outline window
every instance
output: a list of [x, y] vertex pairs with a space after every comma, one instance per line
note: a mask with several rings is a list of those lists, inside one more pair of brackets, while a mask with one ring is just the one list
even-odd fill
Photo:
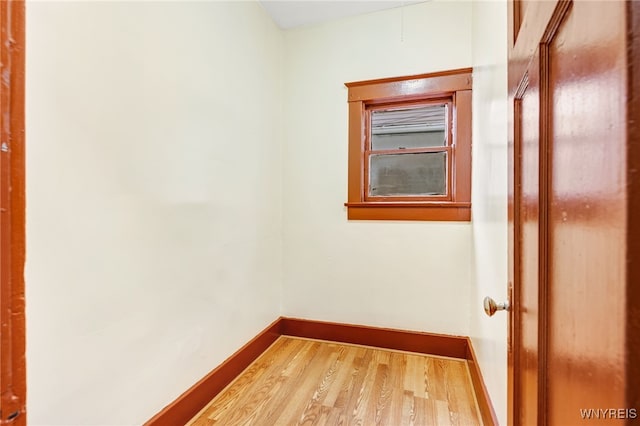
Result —
[[424, 75], [347, 83], [349, 107], [349, 174], [347, 210], [349, 219], [396, 220], [470, 221], [471, 202], [471, 68]]

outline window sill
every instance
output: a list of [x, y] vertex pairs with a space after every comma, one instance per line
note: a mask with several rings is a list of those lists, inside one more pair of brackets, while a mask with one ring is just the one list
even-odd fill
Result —
[[344, 204], [348, 210], [348, 220], [401, 220], [424, 221], [456, 221], [469, 222], [471, 219], [471, 203], [463, 202], [430, 202], [426, 203], [414, 202], [348, 202]]

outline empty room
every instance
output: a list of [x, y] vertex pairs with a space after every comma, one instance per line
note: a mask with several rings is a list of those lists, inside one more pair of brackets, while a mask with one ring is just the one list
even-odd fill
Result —
[[0, 143], [0, 424], [45, 426], [212, 425], [520, 425], [635, 424], [640, 411], [640, 225], [634, 218], [640, 205], [640, 31], [640, 2], [571, 0], [419, 1], [105, 1], [0, 1]]

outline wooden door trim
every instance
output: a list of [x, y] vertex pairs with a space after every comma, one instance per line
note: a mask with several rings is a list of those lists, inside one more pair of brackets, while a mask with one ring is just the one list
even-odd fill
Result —
[[0, 86], [0, 109], [3, 119], [0, 129], [0, 278], [0, 287], [0, 424], [26, 425], [25, 299], [24, 295], [25, 231], [25, 101], [25, 5], [23, 0], [5, 0], [0, 3], [0, 66], [3, 76]]
[[520, 340], [520, 330], [515, 325], [520, 323], [520, 289], [516, 284], [520, 282], [520, 242], [518, 238], [521, 234], [520, 230], [521, 226], [520, 213], [521, 207], [521, 164], [520, 160], [522, 144], [521, 139], [521, 110], [522, 98], [528, 86], [528, 73], [525, 73], [516, 90], [513, 101], [510, 106], [510, 123], [511, 127], [508, 153], [508, 168], [509, 172], [508, 181], [508, 211], [509, 235], [508, 242], [509, 248], [508, 271], [509, 277], [510, 301], [512, 308], [509, 312], [508, 334], [507, 379], [508, 402], [507, 415], [508, 424], [515, 424], [515, 419], [519, 417], [518, 407], [512, 402], [518, 400], [518, 389], [516, 385], [516, 372], [520, 371], [519, 362], [519, 346], [513, 343]]
[[511, 99], [519, 85], [521, 77], [529, 66], [530, 59], [538, 48], [543, 35], [549, 26], [545, 24], [542, 26], [541, 22], [548, 22], [553, 14], [559, 0], [547, 0], [538, 2], [529, 2], [525, 16], [520, 17], [522, 20], [520, 25], [517, 39], [513, 36], [514, 26], [514, 18], [515, 8], [511, 5], [509, 9], [510, 13], [508, 17], [509, 41], [508, 64], [510, 72], [508, 74], [508, 92]]
[[[638, 173], [640, 169], [640, 123], [638, 119], [640, 115], [640, 1], [628, 1], [627, 6], [627, 38], [628, 52], [627, 74], [628, 78], [627, 85], [628, 94], [627, 109], [627, 181], [628, 198], [627, 215], [627, 276], [626, 339], [627, 343], [626, 358], [627, 378], [633, 378], [640, 377], [640, 313], [640, 247], [640, 223], [635, 219], [640, 209], [640, 177]], [[637, 381], [625, 390], [626, 407], [640, 407], [640, 385]]]
[[[539, 58], [539, 67], [540, 71], [539, 80], [540, 101], [539, 106], [539, 150], [538, 154], [539, 180], [538, 205], [539, 212], [538, 223], [538, 355], [538, 421], [540, 425], [547, 425], [547, 379], [546, 368], [539, 368], [547, 365], [548, 330], [549, 322], [548, 310], [549, 278], [548, 256], [549, 250], [549, 225], [548, 216], [549, 198], [551, 181], [550, 170], [551, 154], [549, 113], [551, 109], [549, 83], [549, 43], [554, 37], [550, 36], [549, 41], [540, 45]], [[557, 32], [558, 25], [553, 32]]]
[[[550, 91], [550, 56], [549, 47], [569, 13], [573, 2], [572, 0], [560, 0], [555, 6], [554, 10], [541, 39], [539, 50], [539, 151], [539, 185], [538, 202], [539, 206], [538, 269], [538, 366], [547, 366], [548, 349], [549, 315], [548, 303], [549, 297], [549, 219], [548, 215], [552, 176], [551, 172], [552, 146], [550, 139], [552, 123], [550, 121], [552, 107]], [[547, 424], [548, 404], [546, 368], [538, 368], [538, 424]]]
[[272, 344], [281, 335], [379, 347], [394, 350], [407, 351], [430, 355], [438, 355], [467, 360], [472, 383], [477, 400], [481, 417], [485, 425], [497, 425], [498, 421], [480, 370], [471, 340], [467, 337], [348, 324], [280, 317], [254, 338], [144, 424], [147, 426], [158, 426], [170, 424], [185, 424], [190, 420]]

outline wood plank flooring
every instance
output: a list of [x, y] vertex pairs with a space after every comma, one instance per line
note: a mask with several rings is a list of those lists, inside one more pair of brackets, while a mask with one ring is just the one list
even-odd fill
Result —
[[455, 425], [468, 426], [481, 424], [466, 360], [438, 357], [360, 346], [282, 336], [190, 422], [189, 426], [220, 425], [228, 426], [243, 425], [269, 426], [278, 425], [379, 425], [390, 426], [413, 425]]

